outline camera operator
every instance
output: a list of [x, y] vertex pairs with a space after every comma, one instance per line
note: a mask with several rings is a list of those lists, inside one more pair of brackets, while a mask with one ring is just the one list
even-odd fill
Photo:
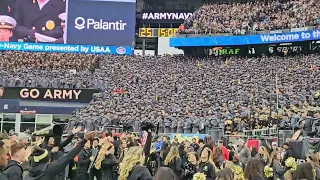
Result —
[[314, 112], [308, 111], [304, 111], [301, 113], [301, 117], [298, 123], [300, 129], [302, 129], [302, 132], [304, 137], [309, 136], [309, 137], [313, 136], [312, 130], [313, 122], [315, 119], [311, 117], [313, 113]]
[[298, 126], [300, 130], [301, 128], [303, 135], [303, 136], [307, 136], [308, 133], [311, 132], [312, 128], [310, 119], [307, 118], [307, 111], [303, 111], [301, 114], [301, 116], [298, 122]]
[[79, 142], [75, 148], [74, 148], [68, 153], [57, 160], [53, 162], [50, 162], [50, 153], [45, 149], [37, 148], [36, 147], [31, 156], [33, 161], [32, 166], [29, 172], [25, 178], [24, 180], [31, 180], [35, 179], [40, 180], [57, 180], [59, 179], [59, 175], [60, 173], [65, 171], [66, 166], [68, 165], [70, 161], [74, 159], [77, 155], [83, 148], [87, 141], [91, 140], [91, 142], [94, 138], [96, 134], [95, 132], [88, 132], [84, 134], [84, 139], [83, 139]]

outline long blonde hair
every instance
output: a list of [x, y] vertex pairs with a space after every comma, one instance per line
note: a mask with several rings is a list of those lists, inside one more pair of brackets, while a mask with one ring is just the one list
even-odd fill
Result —
[[[259, 147], [262, 149], [263, 153], [263, 158], [265, 162], [269, 162], [270, 160], [270, 156], [266, 148], [267, 147], [261, 146]], [[258, 152], [259, 154], [259, 151]]]
[[138, 164], [143, 164], [145, 159], [143, 148], [135, 146], [136, 147], [130, 147], [128, 151], [125, 155], [120, 166], [119, 170], [120, 174], [118, 180], [127, 180], [129, 174], [134, 167]]
[[98, 171], [101, 167], [101, 164], [102, 162], [105, 158], [106, 151], [112, 146], [113, 146], [110, 142], [106, 142], [102, 147], [97, 156], [95, 163], [95, 167]]
[[172, 146], [170, 149], [170, 150], [167, 156], [164, 161], [164, 165], [168, 165], [170, 162], [176, 158], [180, 158], [179, 155], [179, 151], [177, 146]]

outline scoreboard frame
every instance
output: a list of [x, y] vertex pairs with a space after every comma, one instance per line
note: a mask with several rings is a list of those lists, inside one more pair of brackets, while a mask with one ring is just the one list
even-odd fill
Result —
[[176, 28], [139, 28], [139, 37], [147, 38], [158, 37], [171, 37], [180, 29]]

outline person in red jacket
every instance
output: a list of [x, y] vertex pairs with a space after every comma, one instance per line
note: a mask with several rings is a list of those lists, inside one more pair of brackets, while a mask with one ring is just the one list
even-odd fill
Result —
[[229, 160], [229, 154], [228, 149], [224, 146], [222, 141], [220, 140], [218, 140], [217, 143], [217, 147], [220, 147], [222, 149], [224, 160]]

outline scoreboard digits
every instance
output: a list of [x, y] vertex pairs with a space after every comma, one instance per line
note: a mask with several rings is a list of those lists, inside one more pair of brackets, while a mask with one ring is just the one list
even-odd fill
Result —
[[139, 37], [148, 37], [146, 38], [155, 37], [172, 37], [178, 30], [178, 28], [140, 28], [139, 31]]

